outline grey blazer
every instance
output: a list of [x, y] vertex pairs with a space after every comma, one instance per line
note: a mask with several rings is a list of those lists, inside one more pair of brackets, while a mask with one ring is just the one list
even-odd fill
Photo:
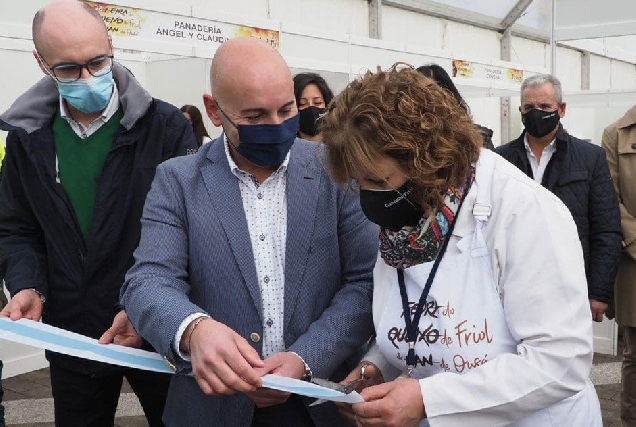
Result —
[[[262, 341], [254, 342], [250, 337], [255, 333], [263, 337], [262, 306], [249, 233], [237, 179], [231, 172], [224, 150], [223, 138], [201, 147], [197, 154], [169, 160], [159, 166], [144, 208], [140, 245], [135, 252], [135, 264], [128, 274], [122, 292], [122, 302], [135, 328], [180, 372], [188, 372], [191, 366], [174, 352], [173, 343], [180, 323], [189, 315], [202, 311], [231, 328], [246, 339], [262, 355]], [[297, 138], [291, 150], [287, 173], [287, 229], [285, 281], [284, 339], [286, 348], [299, 354], [312, 369], [314, 376], [325, 378], [332, 376], [349, 356], [371, 336], [373, 328], [371, 312], [372, 292], [372, 271], [378, 251], [378, 230], [361, 212], [358, 195], [333, 183], [319, 161], [321, 150], [316, 144]], [[204, 395], [192, 377], [177, 374], [172, 380], [163, 421], [170, 426], [250, 426], [253, 413], [253, 403], [244, 395], [238, 394], [226, 397], [211, 397]], [[310, 408], [316, 425], [338, 425], [333, 405], [327, 404]]]

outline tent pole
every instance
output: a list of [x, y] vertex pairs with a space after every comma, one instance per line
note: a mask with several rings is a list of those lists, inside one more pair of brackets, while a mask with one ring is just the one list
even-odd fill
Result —
[[556, 69], [556, 43], [555, 38], [556, 16], [556, 0], [552, 0], [551, 26], [550, 37], [550, 52], [551, 56], [550, 65], [551, 74], [555, 75]]

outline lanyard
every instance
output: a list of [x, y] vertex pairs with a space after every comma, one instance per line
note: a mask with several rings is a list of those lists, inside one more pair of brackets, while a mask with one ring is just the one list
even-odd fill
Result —
[[411, 377], [415, 366], [415, 353], [414, 349], [417, 338], [417, 330], [422, 313], [431, 287], [437, 271], [446, 250], [461, 208], [470, 188], [472, 173], [468, 180], [464, 195], [456, 213], [453, 221], [450, 225], [441, 247], [437, 255], [417, 305], [415, 313], [412, 319], [404, 278], [404, 270], [400, 268], [397, 271], [404, 316], [406, 327], [407, 342], [409, 347], [406, 359], [408, 377]]

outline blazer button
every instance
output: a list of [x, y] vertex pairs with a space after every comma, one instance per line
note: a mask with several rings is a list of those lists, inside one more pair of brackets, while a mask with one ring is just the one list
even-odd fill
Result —
[[259, 334], [255, 332], [254, 332], [250, 334], [250, 339], [253, 341], [251, 342], [258, 343], [261, 339], [261, 338]]
[[635, 143], [631, 145], [631, 148], [636, 150], [636, 143]]

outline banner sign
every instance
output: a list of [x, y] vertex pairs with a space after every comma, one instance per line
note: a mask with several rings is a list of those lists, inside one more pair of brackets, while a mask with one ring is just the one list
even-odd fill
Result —
[[263, 40], [278, 50], [280, 46], [279, 30], [266, 29], [215, 21], [151, 11], [90, 1], [83, 1], [97, 10], [102, 17], [110, 34], [115, 38], [134, 38], [157, 41], [166, 41], [217, 47], [226, 40], [238, 37], [255, 37]]
[[452, 76], [459, 78], [471, 80], [485, 80], [496, 81], [504, 83], [521, 84], [524, 77], [524, 72], [523, 70], [479, 63], [456, 59], [452, 59]]

